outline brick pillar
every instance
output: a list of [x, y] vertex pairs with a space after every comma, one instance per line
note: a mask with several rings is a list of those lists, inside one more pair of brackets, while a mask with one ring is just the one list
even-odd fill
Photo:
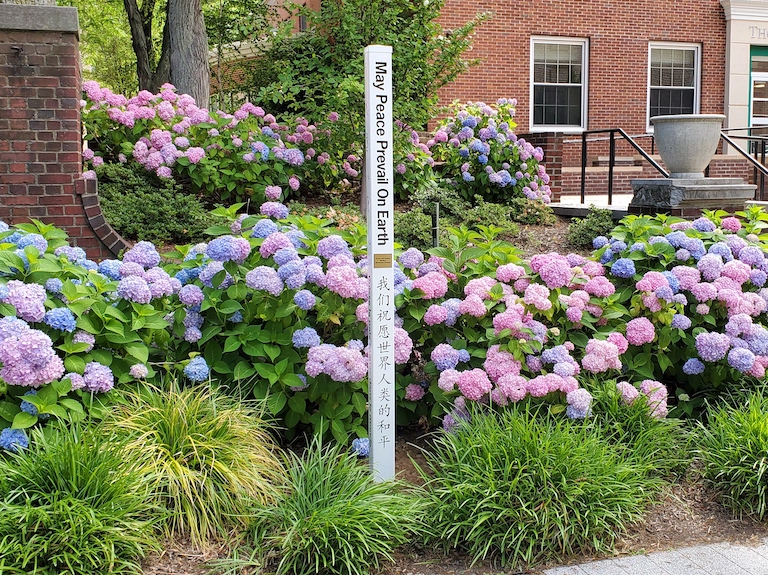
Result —
[[560, 133], [549, 132], [545, 133], [536, 133], [520, 135], [519, 137], [524, 139], [536, 147], [541, 147], [544, 153], [544, 158], [543, 163], [547, 173], [550, 177], [551, 199], [552, 202], [558, 202], [561, 195], [562, 188], [563, 148], [564, 135]]
[[95, 187], [82, 180], [80, 101], [81, 80], [79, 62], [77, 9], [69, 7], [5, 4], [0, 3], [0, 219], [10, 224], [21, 223], [34, 218], [64, 229], [69, 236], [71, 244], [84, 248], [90, 258], [98, 260], [113, 257], [125, 244], [114, 239], [115, 233], [103, 220]]

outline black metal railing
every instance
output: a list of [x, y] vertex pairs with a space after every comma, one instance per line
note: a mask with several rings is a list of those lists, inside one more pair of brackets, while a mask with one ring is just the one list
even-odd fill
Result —
[[[753, 166], [753, 181], [757, 187], [755, 198], [760, 201], [765, 201], [766, 197], [766, 176], [768, 176], [768, 168], [766, 168], [766, 158], [768, 154], [768, 136], [758, 135], [753, 134], [753, 130], [758, 130], [765, 131], [767, 127], [751, 127], [741, 128], [730, 128], [721, 130], [721, 139], [727, 143], [748, 161]], [[746, 151], [733, 140], [746, 140], [748, 145]], [[738, 131], [747, 131], [746, 135], [733, 134], [731, 135], [725, 133]]]
[[[588, 141], [605, 141], [605, 138], [594, 138], [588, 140], [587, 136], [597, 134], [608, 134], [609, 148], [608, 185], [608, 206], [612, 205], [613, 191], [613, 175], [616, 159], [616, 134], [626, 141], [665, 178], [670, 176], [635, 140], [620, 128], [612, 128], [614, 129], [590, 130], [582, 132], [581, 137], [582, 148], [581, 155], [581, 187], [580, 191], [581, 203], [584, 204], [586, 196], [586, 176], [587, 154], [587, 145]], [[644, 137], [651, 137], [652, 154], [654, 147], [654, 142], [652, 133], [647, 135], [635, 136], [635, 138]]]

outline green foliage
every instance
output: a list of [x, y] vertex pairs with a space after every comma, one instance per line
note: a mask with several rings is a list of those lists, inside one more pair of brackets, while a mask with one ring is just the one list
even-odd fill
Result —
[[261, 417], [263, 410], [251, 402], [229, 397], [220, 391], [207, 388], [196, 387], [179, 390], [141, 389], [126, 396], [105, 422], [109, 428], [127, 437], [126, 455], [148, 479], [151, 487], [149, 498], [155, 504], [168, 511], [164, 524], [167, 532], [187, 535], [195, 545], [202, 545], [208, 538], [225, 535], [234, 525], [242, 524], [247, 501], [255, 500], [264, 503], [271, 503], [275, 496], [274, 484], [282, 477], [282, 469], [269, 428]]
[[431, 216], [424, 213], [420, 207], [415, 207], [406, 211], [396, 211], [394, 217], [394, 227], [395, 241], [403, 246], [414, 247], [421, 250], [426, 250], [432, 247], [432, 220]]
[[140, 561], [148, 551], [159, 549], [152, 525], [163, 511], [149, 503], [147, 479], [132, 467], [133, 461], [126, 456], [125, 445], [103, 429], [59, 426], [45, 434], [36, 431], [30, 448], [0, 459], [0, 474], [4, 479], [0, 484], [0, 573], [46, 575], [54, 573], [81, 575], [142, 573]]
[[363, 120], [363, 50], [367, 45], [378, 44], [393, 46], [394, 117], [412, 126], [423, 127], [434, 117], [437, 90], [454, 79], [474, 61], [462, 59], [462, 54], [470, 48], [472, 32], [485, 17], [479, 16], [446, 34], [436, 21], [445, 2], [441, 0], [421, 3], [404, 0], [350, 0], [343, 2], [337, 0], [324, 3], [321, 10], [317, 12], [294, 5], [295, 9], [306, 16], [308, 24], [307, 32], [295, 34], [289, 26], [283, 27], [264, 55], [265, 63], [257, 64], [267, 69], [258, 75], [270, 82], [261, 86], [258, 99], [280, 113], [303, 116], [316, 123], [332, 112], [339, 112], [349, 138], [358, 140]]
[[248, 541], [251, 550], [249, 559], [229, 560], [230, 574], [249, 564], [267, 566], [278, 575], [308, 575], [314, 573], [364, 575], [380, 568], [385, 561], [392, 561], [394, 549], [406, 542], [420, 525], [420, 500], [397, 483], [374, 481], [367, 466], [363, 465], [341, 445], [324, 446], [315, 438], [302, 457], [291, 453], [288, 473], [284, 487], [274, 505], [258, 505], [252, 510]]
[[736, 405], [723, 405], [710, 408], [708, 423], [700, 426], [697, 438], [698, 447], [696, 451], [702, 462], [702, 473], [704, 478], [718, 492], [723, 503], [736, 514], [749, 516], [762, 521], [768, 514], [768, 462], [765, 457], [768, 450], [768, 397], [763, 388], [748, 394]]
[[77, 8], [80, 32], [79, 47], [83, 62], [83, 75], [85, 79], [95, 80], [118, 93], [135, 94], [138, 90], [138, 82], [136, 70], [136, 58], [131, 45], [131, 35], [127, 16], [122, 2], [95, 0], [59, 0], [58, 6], [72, 6]]
[[474, 206], [466, 211], [464, 215], [463, 221], [470, 226], [484, 225], [498, 227], [501, 234], [509, 236], [515, 236], [519, 234], [519, 228], [516, 224], [512, 222], [512, 209], [510, 206], [484, 201], [482, 197], [476, 196]]
[[196, 197], [183, 193], [181, 186], [171, 179], [160, 179], [137, 164], [104, 164], [96, 169], [99, 180], [99, 197], [101, 206], [107, 220], [123, 237], [135, 241], [143, 240], [162, 244], [197, 243], [203, 239], [203, 231], [214, 222], [203, 205]]
[[587, 216], [583, 218], [573, 218], [568, 230], [568, 243], [576, 247], [591, 248], [593, 239], [598, 236], [608, 236], [616, 224], [612, 218], [611, 210], [598, 208], [591, 205]]
[[420, 471], [424, 480], [428, 522], [427, 537], [429, 542], [467, 551], [475, 559], [496, 558], [504, 564], [517, 565], [569, 555], [585, 550], [608, 548], [627, 526], [638, 519], [660, 485], [660, 480], [646, 475], [644, 463], [612, 444], [599, 429], [514, 407], [499, 414], [484, 414], [474, 410], [469, 421], [461, 424], [455, 432], [437, 435], [433, 449], [425, 453], [429, 469]]
[[508, 203], [511, 209], [510, 214], [513, 221], [527, 225], [534, 225], [545, 226], [553, 225], [557, 220], [553, 210], [549, 205], [539, 201], [532, 201], [525, 198], [512, 198]]

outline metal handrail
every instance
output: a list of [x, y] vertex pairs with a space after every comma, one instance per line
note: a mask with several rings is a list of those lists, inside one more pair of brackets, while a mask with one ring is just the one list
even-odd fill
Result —
[[626, 140], [645, 159], [666, 179], [670, 175], [642, 148], [621, 128], [612, 128], [614, 129], [592, 130], [584, 131], [581, 135], [582, 146], [581, 177], [581, 204], [585, 203], [586, 192], [585, 188], [586, 182], [587, 137], [588, 134], [609, 133], [609, 150], [608, 195], [608, 205], [612, 205], [613, 187], [613, 173], [615, 162], [615, 143], [616, 133], [620, 134], [622, 138]]
[[[768, 137], [762, 136], [740, 136], [736, 135], [730, 136], [726, 135], [724, 131], [729, 131], [743, 129], [747, 129], [751, 131], [751, 128], [734, 128], [721, 131], [720, 137], [742, 155], [753, 166], [755, 182], [757, 185], [757, 172], [760, 171], [759, 196], [760, 201], [764, 200], [765, 182], [768, 175], [768, 168], [764, 165], [766, 160], [766, 142], [768, 142]], [[757, 141], [762, 143], [761, 150], [762, 161], [759, 161], [742, 148], [734, 141], [736, 139], [744, 139], [750, 141]]]

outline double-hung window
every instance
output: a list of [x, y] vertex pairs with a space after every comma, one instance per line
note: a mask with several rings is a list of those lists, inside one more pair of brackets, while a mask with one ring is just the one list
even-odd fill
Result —
[[532, 104], [531, 127], [532, 131], [546, 131], [579, 130], [586, 129], [587, 74], [588, 44], [586, 39], [554, 37], [550, 38], [531, 38], [531, 98]]
[[692, 114], [699, 112], [700, 89], [700, 72], [701, 66], [700, 49], [698, 45], [666, 43], [651, 43], [649, 47], [648, 102], [648, 111], [649, 125], [651, 117], [665, 115]]

